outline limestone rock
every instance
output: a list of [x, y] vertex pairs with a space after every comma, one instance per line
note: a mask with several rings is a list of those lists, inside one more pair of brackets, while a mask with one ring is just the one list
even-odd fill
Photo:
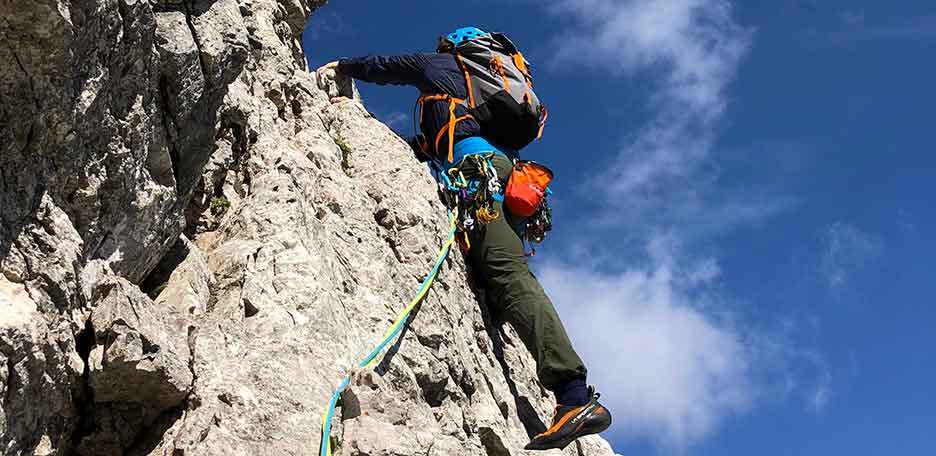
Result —
[[40, 453], [40, 449], [59, 448], [68, 443], [65, 439], [76, 414], [73, 404], [81, 393], [75, 386], [80, 385], [83, 363], [76, 351], [75, 342], [68, 322], [59, 318], [47, 317], [32, 298], [26, 286], [20, 283], [11, 282], [0, 275], [0, 397], [4, 398], [0, 405], [0, 430], [3, 436], [3, 450], [5, 454]]
[[[460, 252], [453, 251], [431, 293], [374, 371], [351, 371], [418, 287], [446, 236], [446, 212], [436, 195], [436, 185], [402, 139], [368, 113], [350, 80], [308, 72], [300, 39], [307, 17], [321, 2], [308, 0], [10, 0], [0, 4], [0, 208], [0, 452], [9, 455], [305, 455], [317, 453], [322, 410], [341, 379], [353, 373], [332, 433], [336, 455], [520, 455], [529, 436], [543, 430], [554, 400], [536, 380], [533, 361], [512, 329], [494, 320], [473, 285]], [[614, 454], [603, 439], [593, 436], [554, 454], [602, 456]], [[336, 95], [350, 100], [331, 104]]]
[[99, 284], [92, 303], [90, 325], [94, 332], [94, 343], [89, 356], [89, 380], [95, 402], [104, 403], [116, 402], [140, 404], [150, 414], [154, 416], [169, 408], [180, 404], [190, 389], [193, 379], [189, 366], [190, 355], [185, 331], [178, 331], [166, 321], [172, 314], [158, 307], [135, 286], [119, 277]]

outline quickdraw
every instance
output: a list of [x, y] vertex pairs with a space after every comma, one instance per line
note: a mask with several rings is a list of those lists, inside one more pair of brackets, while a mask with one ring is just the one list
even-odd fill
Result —
[[440, 188], [448, 206], [457, 214], [457, 228], [463, 236], [459, 238], [459, 243], [465, 251], [471, 248], [467, 233], [495, 220], [501, 215], [495, 207], [495, 203], [503, 200], [502, 188], [498, 174], [492, 162], [494, 153], [468, 155], [456, 165], [443, 171], [438, 164], [433, 163], [434, 172], [439, 176]]
[[[521, 226], [521, 239], [525, 244], [529, 243], [531, 246], [526, 256], [535, 256], [536, 250], [531, 244], [541, 244], [545, 238], [547, 232], [551, 231], [552, 227], [552, 215], [551, 210], [548, 204], [548, 198], [544, 198], [536, 212], [530, 217], [525, 220]], [[547, 195], [551, 193], [547, 188]]]

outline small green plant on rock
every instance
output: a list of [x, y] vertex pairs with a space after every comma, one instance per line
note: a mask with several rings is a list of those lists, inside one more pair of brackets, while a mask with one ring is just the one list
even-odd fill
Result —
[[211, 213], [215, 216], [220, 216], [224, 214], [230, 207], [230, 201], [226, 197], [222, 196], [211, 198], [210, 203], [210, 207]]
[[351, 176], [351, 171], [353, 167], [350, 162], [351, 150], [345, 141], [341, 138], [336, 138], [334, 141], [339, 148], [341, 153], [341, 166], [346, 175]]

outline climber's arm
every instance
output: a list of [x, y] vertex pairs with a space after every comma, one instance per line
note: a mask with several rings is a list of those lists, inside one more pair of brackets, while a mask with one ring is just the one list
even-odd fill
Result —
[[358, 80], [380, 84], [409, 85], [422, 89], [430, 84], [426, 76], [426, 69], [430, 63], [429, 54], [414, 54], [412, 55], [388, 56], [371, 56], [359, 58], [343, 59], [338, 61], [335, 69], [342, 74]]

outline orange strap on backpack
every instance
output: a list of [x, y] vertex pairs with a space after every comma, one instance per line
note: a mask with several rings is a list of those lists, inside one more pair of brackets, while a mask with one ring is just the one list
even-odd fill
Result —
[[548, 118], [548, 109], [546, 109], [545, 105], [542, 105], [543, 110], [543, 114], [541, 119], [537, 136], [537, 140], [541, 139], [546, 122]]
[[446, 94], [431, 94], [429, 95], [422, 95], [418, 98], [420, 123], [421, 125], [423, 118], [423, 106], [425, 101], [436, 100], [441, 101], [445, 100], [449, 101], [449, 121], [444, 127], [440, 129], [436, 136], [434, 143], [436, 153], [438, 153], [439, 146], [443, 135], [447, 133], [448, 138], [448, 162], [452, 163], [454, 156], [454, 139], [455, 127], [458, 122], [469, 119], [474, 117], [468, 114], [456, 118], [455, 109], [458, 104], [464, 104], [466, 100], [450, 96]]

